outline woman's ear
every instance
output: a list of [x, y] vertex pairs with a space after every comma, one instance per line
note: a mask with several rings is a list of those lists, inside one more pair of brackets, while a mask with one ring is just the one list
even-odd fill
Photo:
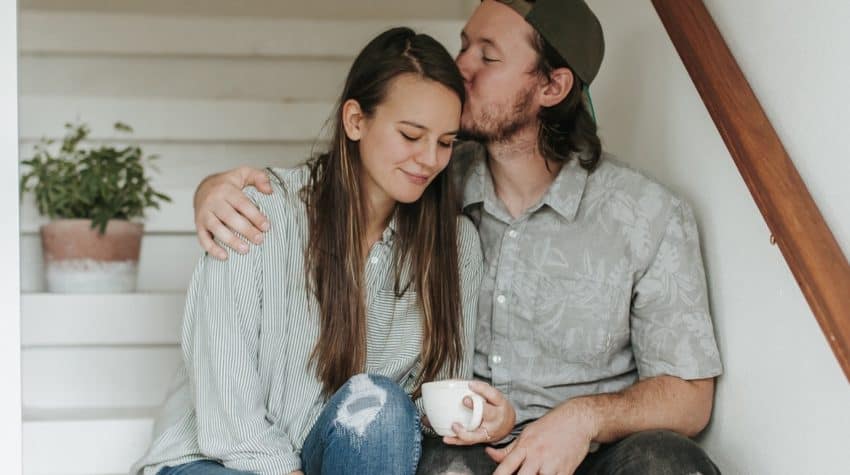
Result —
[[351, 141], [359, 141], [362, 137], [363, 134], [364, 118], [361, 107], [357, 101], [353, 99], [349, 99], [342, 105], [342, 120], [346, 135]]
[[570, 69], [562, 67], [554, 69], [549, 75], [548, 82], [542, 89], [540, 103], [544, 107], [551, 107], [557, 105], [565, 99], [573, 87], [574, 79], [574, 75]]

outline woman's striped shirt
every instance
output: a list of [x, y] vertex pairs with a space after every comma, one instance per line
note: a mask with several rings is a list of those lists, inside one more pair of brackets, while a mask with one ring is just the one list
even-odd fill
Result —
[[[272, 178], [274, 193], [267, 196], [251, 188], [245, 192], [268, 217], [272, 227], [266, 234], [264, 244], [243, 255], [231, 252], [226, 262], [204, 255], [195, 269], [188, 292], [181, 334], [183, 362], [155, 425], [153, 442], [147, 453], [132, 467], [131, 474], [155, 474], [163, 467], [204, 459], [216, 460], [231, 468], [263, 474], [283, 475], [300, 468], [300, 448], [323, 407], [322, 385], [308, 361], [319, 334], [317, 301], [305, 290], [304, 253], [309, 233], [306, 208], [298, 194], [310, 177], [306, 166], [290, 169], [275, 169]], [[413, 289], [398, 298], [394, 292], [394, 229], [392, 224], [384, 231], [383, 238], [370, 249], [365, 267], [367, 321], [367, 371], [394, 379], [410, 394], [420, 369], [421, 315]], [[477, 302], [483, 264], [478, 235], [471, 221], [459, 217], [458, 238], [464, 337], [464, 355], [461, 371], [455, 377], [470, 378]]]

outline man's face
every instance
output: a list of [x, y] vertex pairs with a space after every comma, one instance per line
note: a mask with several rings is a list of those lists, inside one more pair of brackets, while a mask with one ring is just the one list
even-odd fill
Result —
[[539, 107], [536, 100], [540, 79], [535, 72], [538, 55], [532, 46], [533, 28], [516, 12], [502, 3], [492, 0], [483, 0], [470, 18], [461, 34], [461, 50], [455, 60], [466, 82], [467, 99], [462, 112], [461, 126], [465, 134], [477, 140], [487, 143], [508, 141], [518, 132], [536, 124]]

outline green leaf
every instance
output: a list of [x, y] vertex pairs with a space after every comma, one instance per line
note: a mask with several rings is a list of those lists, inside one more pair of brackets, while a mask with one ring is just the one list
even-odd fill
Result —
[[132, 133], [133, 129], [128, 125], [122, 122], [115, 122], [114, 127], [115, 130], [125, 132]]
[[[33, 192], [40, 214], [52, 217], [93, 219], [93, 226], [104, 232], [109, 219], [130, 219], [143, 216], [146, 208], [158, 208], [160, 203], [171, 201], [169, 197], [154, 190], [145, 172], [145, 167], [155, 156], [145, 158], [140, 146], [126, 146], [122, 148], [104, 145], [96, 146], [83, 146], [91, 131], [86, 124], [67, 123], [65, 135], [55, 155], [51, 154], [52, 141], [43, 138], [36, 146], [33, 156], [22, 161], [21, 196], [26, 192]], [[122, 122], [115, 122], [115, 129], [124, 132], [132, 132], [132, 128]]]

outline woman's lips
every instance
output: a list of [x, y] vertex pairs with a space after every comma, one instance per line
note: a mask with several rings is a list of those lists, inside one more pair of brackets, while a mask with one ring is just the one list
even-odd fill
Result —
[[410, 173], [404, 170], [401, 170], [410, 182], [417, 185], [423, 185], [427, 183], [429, 179], [429, 175], [422, 175]]

